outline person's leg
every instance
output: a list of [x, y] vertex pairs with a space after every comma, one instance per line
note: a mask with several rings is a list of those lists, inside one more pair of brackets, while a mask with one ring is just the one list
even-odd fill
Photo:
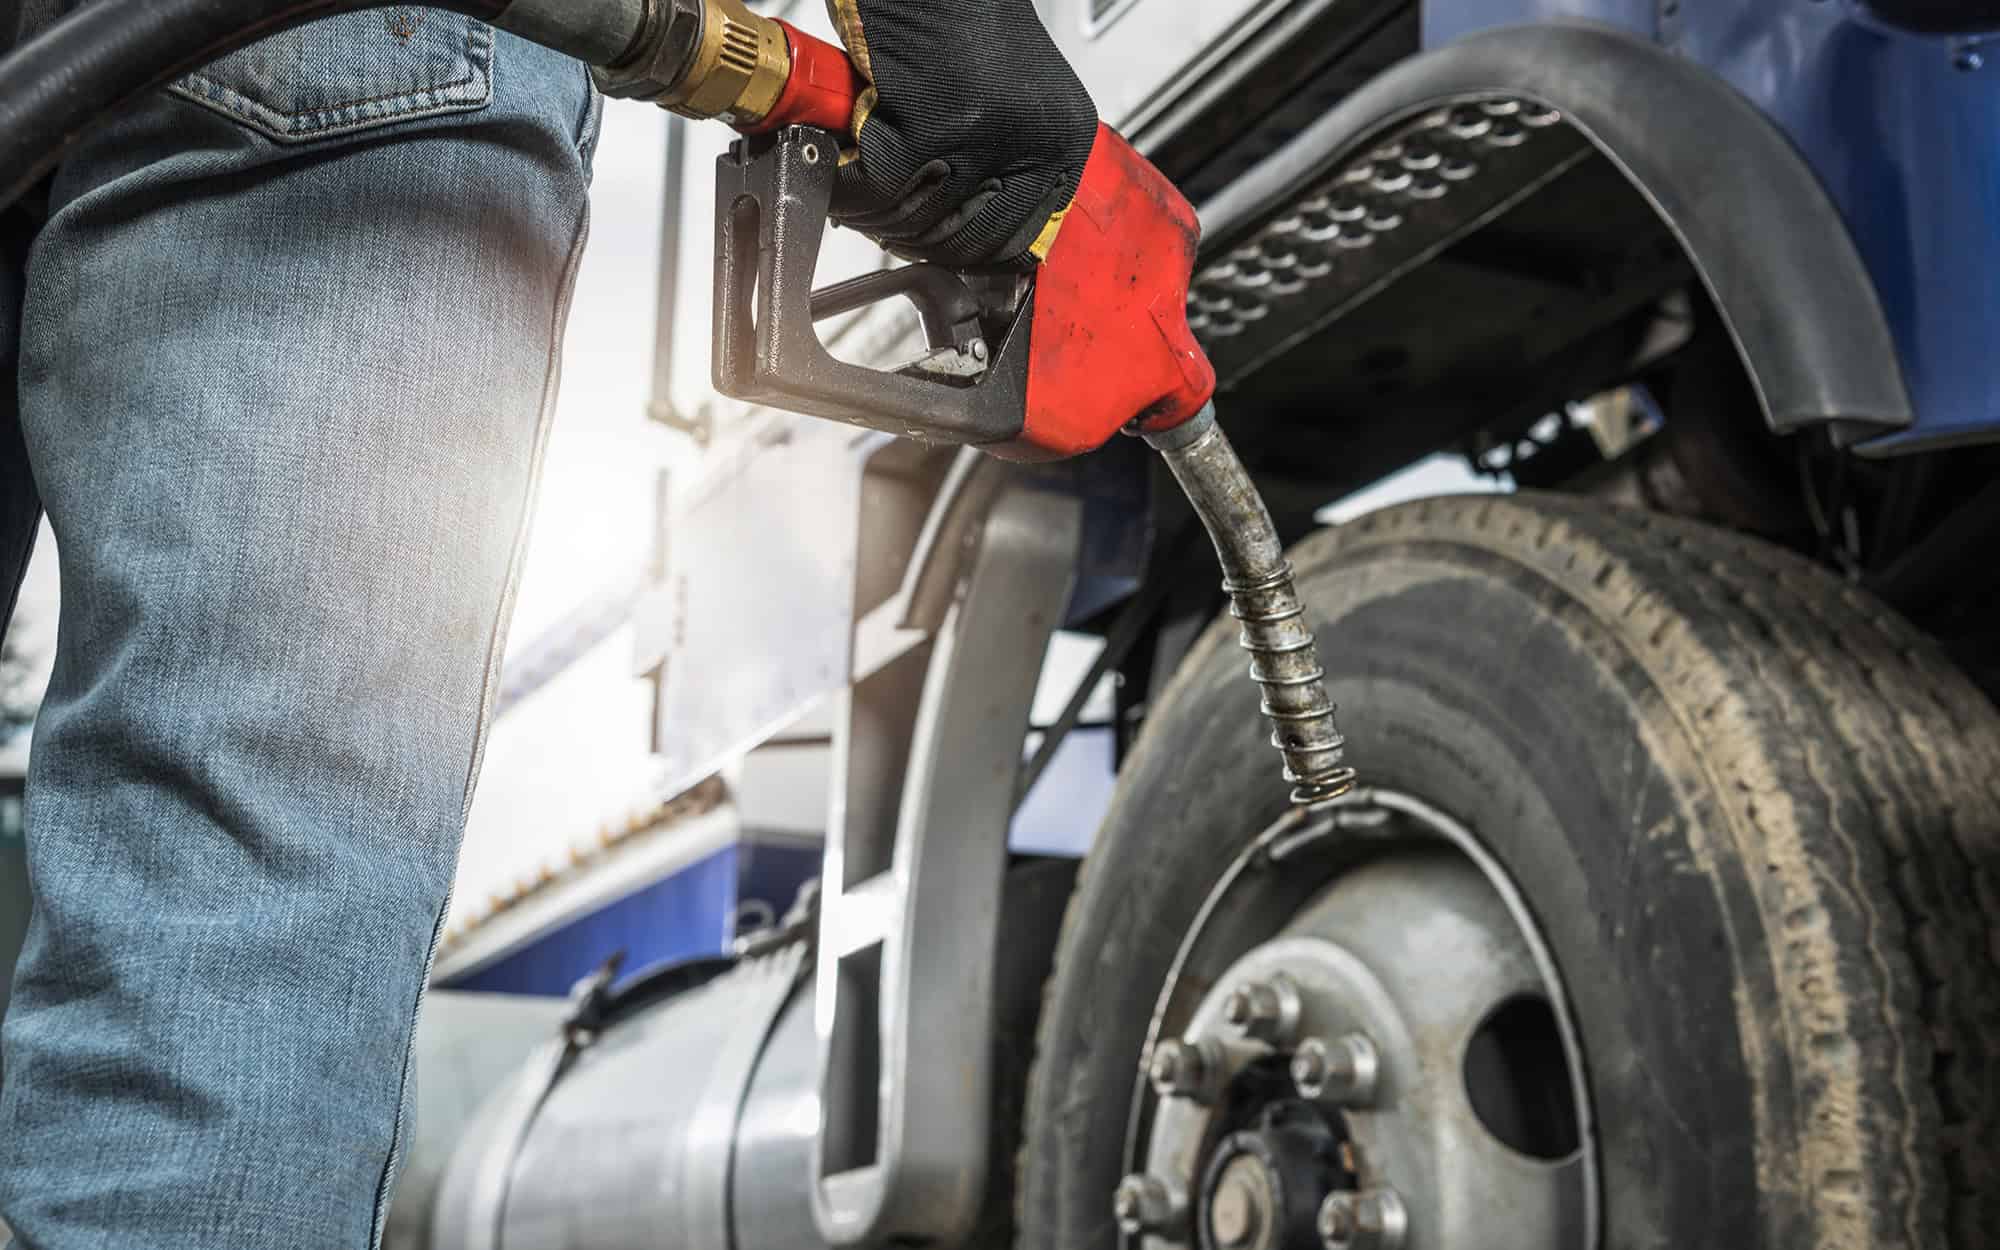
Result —
[[594, 108], [583, 67], [463, 18], [415, 7], [367, 12], [284, 35], [135, 110], [65, 164], [27, 270], [21, 386], [27, 446], [60, 550], [64, 599], [55, 675], [38, 724], [28, 795], [28, 848], [36, 910], [5, 1026], [6, 1086], [0, 1093], [0, 1211], [25, 1249], [362, 1250], [377, 1238], [394, 1170], [411, 1029], [451, 876], [493, 693], [575, 256], [581, 243]]

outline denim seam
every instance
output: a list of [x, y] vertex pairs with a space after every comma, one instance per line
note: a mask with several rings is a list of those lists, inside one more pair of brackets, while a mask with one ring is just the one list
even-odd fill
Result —
[[587, 162], [594, 160], [595, 151], [601, 136], [605, 98], [597, 89], [595, 77], [590, 68], [578, 62], [584, 76], [587, 102], [583, 124], [576, 143], [577, 149]]
[[174, 83], [169, 90], [187, 100], [217, 110], [279, 141], [306, 141], [394, 121], [417, 119], [482, 108], [489, 104], [493, 93], [493, 28], [484, 22], [468, 21], [465, 53], [470, 71], [464, 77], [431, 86], [355, 99], [315, 109], [290, 112], [273, 107], [199, 72]]
[[[561, 375], [562, 349], [578, 273], [590, 226], [590, 208], [586, 194], [557, 296], [545, 372], [545, 385], [530, 464], [502, 597], [490, 633], [478, 714], [462, 797], [459, 830], [461, 844], [490, 730], [510, 620], [532, 531], [534, 505], [539, 488]], [[393, 1185], [401, 1162], [408, 1117], [406, 1105], [413, 1062], [415, 1032], [454, 895], [454, 886], [449, 884], [435, 917], [426, 962], [410, 1016], [398, 1100], [398, 1110], [387, 1158], [377, 1192], [369, 1250], [381, 1250]]]

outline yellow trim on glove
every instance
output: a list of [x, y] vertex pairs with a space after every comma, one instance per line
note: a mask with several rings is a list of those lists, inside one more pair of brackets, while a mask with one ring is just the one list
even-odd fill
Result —
[[856, 98], [850, 122], [849, 132], [858, 145], [863, 127], [879, 103], [879, 93], [873, 85], [863, 89]]
[[1069, 211], [1067, 207], [1052, 215], [1034, 241], [1029, 245], [1028, 252], [1039, 262], [1045, 260], [1055, 243]]
[[828, 14], [853, 62], [869, 85], [857, 97], [849, 128], [850, 134], [858, 144], [863, 125], [878, 103], [879, 96], [875, 87], [870, 57], [857, 0], [826, 0]]
[[826, 0], [828, 14], [857, 68], [870, 83], [875, 82], [857, 0]]

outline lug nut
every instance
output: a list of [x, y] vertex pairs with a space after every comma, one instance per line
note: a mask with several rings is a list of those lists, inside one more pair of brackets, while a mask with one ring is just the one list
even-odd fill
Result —
[[1276, 996], [1269, 987], [1259, 984], [1236, 988], [1227, 998], [1224, 1008], [1225, 1020], [1233, 1027], [1246, 1031], [1255, 1023], [1262, 1019], [1275, 1019], [1277, 1012]]
[[1381, 1187], [1358, 1191], [1338, 1191], [1328, 1196], [1318, 1212], [1317, 1228], [1324, 1250], [1400, 1250], [1406, 1239], [1408, 1228], [1407, 1211], [1393, 1188]]
[[1379, 1074], [1379, 1057], [1371, 1041], [1360, 1033], [1349, 1033], [1329, 1042], [1316, 1037], [1308, 1038], [1300, 1044], [1291, 1062], [1291, 1074], [1294, 1085], [1303, 1097], [1316, 1100], [1324, 1099], [1343, 1106], [1362, 1106], [1373, 1100]]
[[1176, 1236], [1183, 1232], [1187, 1214], [1186, 1198], [1178, 1188], [1159, 1178], [1145, 1174], [1133, 1174], [1124, 1178], [1113, 1195], [1113, 1215], [1121, 1231], [1130, 1237], [1148, 1233]]
[[1324, 1250], [1348, 1250], [1353, 1244], [1357, 1228], [1351, 1194], [1334, 1194], [1327, 1197], [1318, 1214], [1317, 1227]]
[[1301, 1011], [1301, 1000], [1297, 986], [1289, 977], [1279, 974], [1264, 982], [1249, 982], [1234, 989], [1224, 1002], [1223, 1013], [1226, 1023], [1243, 1034], [1281, 1048], [1290, 1045], [1296, 1037]]
[[1155, 1046], [1149, 1069], [1149, 1076], [1156, 1093], [1165, 1098], [1185, 1098], [1205, 1104], [1210, 1097], [1210, 1078], [1217, 1066], [1201, 1044], [1168, 1038]]

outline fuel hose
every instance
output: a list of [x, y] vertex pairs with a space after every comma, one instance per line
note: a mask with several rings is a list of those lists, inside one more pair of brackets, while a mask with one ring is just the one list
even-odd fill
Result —
[[[4, 210], [49, 172], [71, 146], [94, 125], [152, 91], [236, 49], [287, 28], [337, 14], [389, 6], [387, 0], [99, 0], [78, 9], [0, 59], [0, 210]], [[428, 5], [481, 19], [594, 65], [615, 65], [633, 49], [660, 0], [426, 0]]]

